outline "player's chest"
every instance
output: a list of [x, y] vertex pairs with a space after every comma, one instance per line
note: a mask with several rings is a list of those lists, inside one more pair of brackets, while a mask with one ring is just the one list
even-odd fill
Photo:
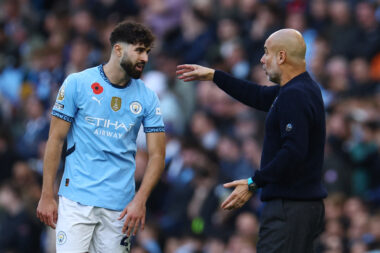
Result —
[[86, 117], [99, 118], [106, 122], [109, 120], [129, 123], [137, 123], [142, 120], [144, 112], [144, 104], [140, 96], [135, 92], [132, 89], [119, 91], [120, 90], [110, 89], [99, 85], [101, 88], [91, 90], [84, 93], [78, 106], [80, 113]]

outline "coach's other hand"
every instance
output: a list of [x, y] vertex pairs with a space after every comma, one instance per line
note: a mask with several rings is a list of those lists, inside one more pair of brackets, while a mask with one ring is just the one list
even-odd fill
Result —
[[177, 75], [179, 79], [181, 79], [186, 82], [197, 80], [202, 81], [212, 81], [213, 79], [215, 70], [210, 68], [204, 67], [199, 65], [189, 64], [185, 64], [183, 65], [179, 65], [177, 66], [176, 75]]
[[227, 210], [231, 210], [236, 209], [241, 207], [250, 199], [253, 194], [248, 188], [248, 180], [246, 179], [242, 179], [240, 180], [236, 180], [232, 182], [227, 183], [223, 185], [226, 188], [230, 188], [235, 187], [234, 191], [230, 194], [226, 200], [222, 203], [221, 208]]
[[54, 197], [50, 196], [49, 197], [45, 196], [42, 195], [37, 208], [37, 217], [44, 223], [54, 229], [56, 228], [57, 219], [58, 219], [57, 203]]

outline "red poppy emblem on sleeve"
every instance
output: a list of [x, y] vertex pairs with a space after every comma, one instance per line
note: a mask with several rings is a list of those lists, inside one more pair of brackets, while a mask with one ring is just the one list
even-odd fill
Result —
[[101, 94], [103, 91], [103, 87], [98, 83], [96, 82], [92, 84], [91, 87], [92, 88], [94, 93], [97, 94]]

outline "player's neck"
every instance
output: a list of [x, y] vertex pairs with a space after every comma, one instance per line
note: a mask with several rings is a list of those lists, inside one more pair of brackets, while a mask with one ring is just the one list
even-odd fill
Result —
[[130, 80], [130, 78], [121, 67], [120, 65], [110, 61], [103, 65], [103, 69], [106, 76], [111, 83], [122, 87], [126, 86]]

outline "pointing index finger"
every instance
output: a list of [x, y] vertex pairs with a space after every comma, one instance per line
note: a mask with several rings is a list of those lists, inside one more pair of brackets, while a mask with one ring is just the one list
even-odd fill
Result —
[[222, 185], [226, 188], [230, 188], [238, 185], [239, 184], [235, 181], [231, 182], [229, 182]]
[[191, 65], [187, 64], [182, 64], [184, 65], [179, 65], [177, 66], [177, 70], [184, 70], [185, 69], [192, 70], [196, 69]]

